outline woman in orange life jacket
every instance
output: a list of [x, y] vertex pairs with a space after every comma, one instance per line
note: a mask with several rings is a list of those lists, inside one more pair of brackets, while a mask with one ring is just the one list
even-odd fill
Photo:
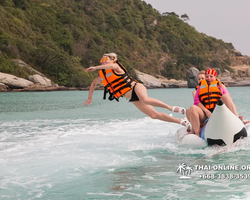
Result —
[[197, 88], [198, 90], [199, 85], [202, 80], [205, 80], [205, 71], [203, 70], [199, 72], [197, 77], [198, 79], [198, 84], [195, 89], [195, 91], [193, 91], [192, 96], [193, 94], [193, 99], [194, 99], [196, 92]]
[[[236, 107], [231, 98], [229, 93], [226, 88], [219, 80], [217, 77], [217, 72], [213, 69], [207, 69], [205, 72], [205, 80], [202, 80], [197, 90], [194, 99], [194, 105], [191, 106], [190, 109], [187, 109], [187, 117], [191, 124], [194, 132], [196, 135], [200, 136], [200, 130], [201, 126], [205, 123], [210, 116], [214, 109], [218, 100], [221, 99], [225, 104], [235, 115], [239, 117], [239, 116], [236, 110]], [[210, 97], [209, 100], [208, 98], [207, 100], [208, 92]]]
[[92, 95], [94, 91], [96, 84], [101, 81], [105, 87], [104, 100], [107, 89], [110, 95], [109, 100], [116, 99], [118, 101], [119, 97], [124, 97], [134, 104], [139, 110], [153, 119], [158, 119], [163, 121], [177, 123], [187, 127], [187, 128], [191, 129], [190, 124], [186, 118], [180, 119], [175, 118], [165, 113], [160, 113], [155, 110], [152, 106], [158, 107], [165, 108], [171, 111], [181, 113], [185, 116], [185, 109], [181, 107], [173, 106], [168, 105], [161, 101], [153, 98], [148, 97], [147, 90], [145, 86], [134, 79], [129, 75], [127, 71], [117, 60], [117, 56], [115, 53], [111, 53], [107, 54], [104, 54], [101, 60], [102, 65], [87, 68], [85, 71], [88, 72], [92, 71], [99, 70], [99, 76], [94, 79], [90, 86], [88, 98], [84, 105], [90, 104], [92, 100]]

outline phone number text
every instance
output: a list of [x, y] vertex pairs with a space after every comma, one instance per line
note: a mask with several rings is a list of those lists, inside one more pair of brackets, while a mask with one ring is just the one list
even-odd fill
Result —
[[218, 173], [220, 174], [205, 174], [199, 175], [199, 178], [202, 179], [206, 180], [213, 179], [250, 179], [250, 174], [222, 174]]

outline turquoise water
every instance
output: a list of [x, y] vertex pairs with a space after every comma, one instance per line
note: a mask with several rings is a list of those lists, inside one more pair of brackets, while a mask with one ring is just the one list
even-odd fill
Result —
[[[190, 149], [178, 146], [175, 142], [175, 133], [181, 126], [177, 124], [163, 122], [151, 119], [141, 113], [130, 103], [123, 99], [119, 102], [102, 101], [102, 91], [95, 91], [92, 104], [83, 106], [88, 94], [88, 91], [71, 91], [63, 92], [0, 93], [0, 200], [57, 199], [63, 200], [108, 199], [202, 199], [250, 199], [249, 185], [250, 181], [250, 170], [226, 171], [215, 171], [195, 170], [190, 174], [191, 179], [180, 179], [180, 175], [177, 171], [178, 166], [183, 163], [193, 168], [197, 165], [217, 166], [221, 165], [244, 166], [250, 165], [250, 142], [248, 137], [238, 142], [233, 147], [209, 147], [202, 149]], [[182, 88], [180, 89], [160, 89], [148, 90], [148, 94], [169, 104], [183, 106], [187, 108], [192, 104], [192, 89]], [[228, 88], [238, 109], [239, 114], [243, 115], [246, 119], [250, 119], [250, 112], [249, 95], [250, 87]], [[199, 177], [205, 174], [246, 174], [247, 178], [227, 178], [221, 179], [217, 178], [203, 179]], [[171, 112], [157, 107], [158, 111], [169, 113]], [[173, 115], [177, 118], [182, 116], [178, 114]]]

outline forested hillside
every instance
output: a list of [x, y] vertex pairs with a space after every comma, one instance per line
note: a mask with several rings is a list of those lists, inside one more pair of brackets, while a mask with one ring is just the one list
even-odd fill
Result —
[[0, 71], [12, 74], [26, 78], [30, 72], [17, 66], [11, 59], [20, 59], [39, 71], [60, 85], [81, 87], [89, 85], [94, 76], [84, 72], [84, 68], [93, 65], [97, 65], [103, 53], [110, 52], [117, 53], [121, 62], [128, 68], [131, 73], [136, 69], [153, 75], [160, 74], [169, 78], [185, 78], [185, 71], [192, 66], [202, 69], [207, 66], [227, 69], [230, 64], [230, 57], [234, 49], [233, 45], [198, 32], [190, 25], [174, 14], [161, 14], [149, 4], [140, 0], [107, 0], [103, 1], [97, 0], [0, 0]]

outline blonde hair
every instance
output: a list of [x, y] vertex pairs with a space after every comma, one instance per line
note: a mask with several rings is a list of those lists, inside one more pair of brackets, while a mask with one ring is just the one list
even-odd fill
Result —
[[104, 54], [106, 55], [113, 61], [117, 61], [117, 54], [115, 53], [107, 53], [109, 54]]
[[198, 74], [198, 75], [203, 74], [205, 75], [205, 70], [201, 70]]
[[117, 61], [117, 54], [115, 53], [106, 53], [102, 55], [104, 56], [108, 56], [111, 60], [112, 61]]

